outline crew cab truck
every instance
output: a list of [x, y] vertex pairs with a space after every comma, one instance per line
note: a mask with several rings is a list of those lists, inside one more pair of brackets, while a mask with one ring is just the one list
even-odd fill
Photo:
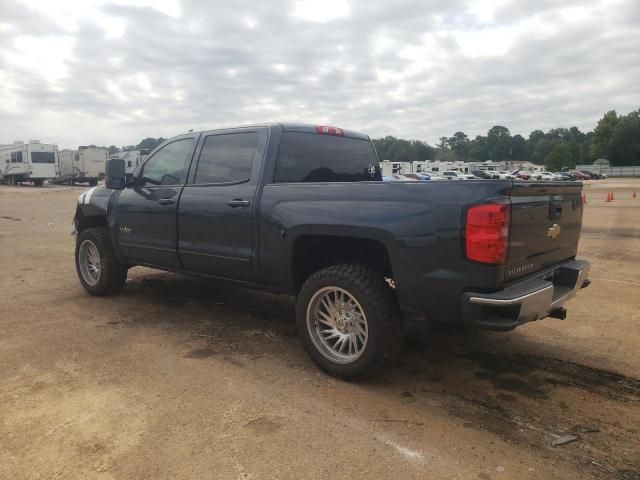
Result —
[[330, 374], [349, 379], [369, 373], [399, 350], [404, 322], [428, 321], [505, 331], [547, 316], [565, 318], [564, 303], [588, 284], [589, 262], [576, 259], [583, 209], [580, 183], [541, 183], [499, 179], [480, 182], [383, 182], [373, 143], [367, 135], [332, 127], [291, 124], [274, 124], [190, 133], [165, 141], [130, 175], [121, 160], [107, 161], [105, 185], [96, 187], [80, 195], [75, 217], [77, 271], [83, 287], [92, 295], [114, 294], [124, 286], [128, 267], [142, 265], [295, 296], [297, 326], [305, 349], [316, 364]]

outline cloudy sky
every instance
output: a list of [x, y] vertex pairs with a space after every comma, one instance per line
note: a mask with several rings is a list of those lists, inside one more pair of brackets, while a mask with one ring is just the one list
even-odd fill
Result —
[[82, 144], [132, 144], [147, 136], [171, 136], [185, 131], [270, 121], [297, 121], [335, 125], [362, 131], [376, 137], [390, 134], [436, 142], [437, 138], [461, 130], [472, 137], [498, 123], [526, 136], [532, 130], [576, 125], [588, 131], [605, 111], [615, 109], [624, 114], [640, 106], [640, 0], [503, 0], [499, 1], [425, 0], [252, 0], [217, 1], [207, 0], [3, 0], [0, 4], [0, 143], [35, 138], [69, 148]]

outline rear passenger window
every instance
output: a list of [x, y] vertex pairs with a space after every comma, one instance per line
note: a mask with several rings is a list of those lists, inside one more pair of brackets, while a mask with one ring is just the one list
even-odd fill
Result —
[[204, 143], [195, 175], [195, 184], [227, 183], [248, 180], [250, 176], [254, 158], [257, 150], [258, 136], [256, 132], [246, 132], [244, 133], [223, 134], [208, 136]]
[[282, 138], [278, 155], [274, 179], [275, 183], [294, 182], [350, 182], [382, 180], [377, 158], [371, 142], [367, 140], [337, 136], [298, 132], [285, 132]]

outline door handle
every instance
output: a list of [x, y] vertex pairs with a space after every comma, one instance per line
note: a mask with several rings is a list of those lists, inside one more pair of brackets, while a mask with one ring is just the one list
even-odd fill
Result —
[[161, 198], [157, 200], [158, 203], [162, 205], [167, 205], [174, 204], [175, 202], [175, 200], [171, 198]]
[[243, 207], [247, 207], [251, 204], [248, 200], [238, 199], [234, 199], [227, 202], [227, 205], [234, 208]]

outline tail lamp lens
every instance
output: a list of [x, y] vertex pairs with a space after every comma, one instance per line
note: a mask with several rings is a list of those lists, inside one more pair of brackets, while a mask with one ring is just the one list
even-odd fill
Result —
[[509, 240], [510, 206], [506, 204], [488, 204], [471, 207], [467, 212], [466, 233], [466, 256], [470, 260], [482, 263], [500, 265], [506, 262]]

